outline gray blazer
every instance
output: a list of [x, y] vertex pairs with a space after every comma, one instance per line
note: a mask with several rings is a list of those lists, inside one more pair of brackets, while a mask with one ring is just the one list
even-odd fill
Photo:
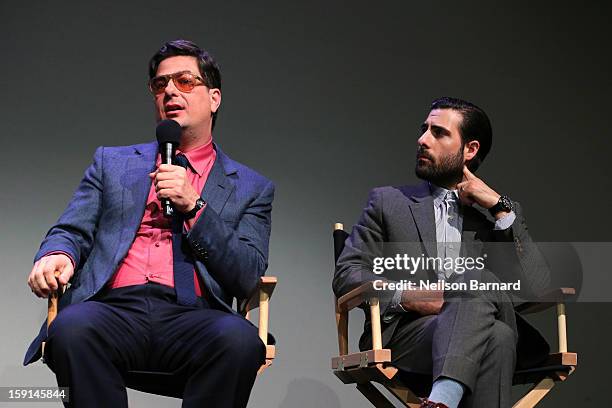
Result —
[[[373, 274], [373, 257], [390, 256], [400, 247], [413, 249], [415, 256], [423, 255], [433, 257], [437, 256], [433, 198], [427, 182], [414, 186], [386, 187], [375, 188], [370, 192], [368, 202], [358, 222], [345, 242], [345, 247], [338, 260], [333, 281], [333, 291], [339, 297], [365, 282], [381, 279], [382, 275]], [[512, 299], [515, 305], [546, 290], [550, 283], [550, 272], [545, 260], [530, 237], [520, 203], [515, 203], [516, 218], [511, 227], [505, 230], [494, 230], [494, 219], [485, 210], [474, 207], [464, 207], [461, 252], [462, 256], [476, 257], [487, 253], [485, 268], [491, 271], [503, 282], [521, 280], [521, 293]], [[523, 334], [521, 343], [538, 350], [538, 354], [548, 350], [548, 346], [540, 334], [517, 314], [517, 325]], [[397, 315], [383, 322], [383, 346], [389, 342], [399, 320]], [[412, 279], [438, 280], [433, 270], [419, 270]], [[386, 280], [409, 279], [405, 271], [383, 275]], [[390, 299], [381, 297], [381, 311], [384, 311]], [[365, 337], [369, 332], [369, 313], [366, 313]]]

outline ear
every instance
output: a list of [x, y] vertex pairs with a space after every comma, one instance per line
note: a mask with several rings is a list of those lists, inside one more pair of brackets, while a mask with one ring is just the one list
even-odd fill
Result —
[[209, 89], [209, 96], [210, 100], [211, 110], [214, 114], [219, 108], [221, 103], [221, 93], [220, 89], [216, 88], [211, 88], [213, 89]]
[[480, 147], [480, 143], [476, 140], [473, 140], [468, 142], [464, 145], [463, 156], [464, 154], [464, 159], [466, 162], [471, 160], [476, 156], [478, 152]]

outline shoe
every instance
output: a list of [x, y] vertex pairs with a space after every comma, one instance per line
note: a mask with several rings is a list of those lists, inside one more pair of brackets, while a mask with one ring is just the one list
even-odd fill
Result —
[[420, 407], [421, 408], [448, 408], [448, 406], [442, 403], [438, 403], [431, 401], [430, 401], [427, 399], [423, 399], [421, 404]]

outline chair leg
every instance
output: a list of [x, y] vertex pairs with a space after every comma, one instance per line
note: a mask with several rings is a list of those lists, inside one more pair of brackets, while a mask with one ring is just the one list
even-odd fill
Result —
[[374, 386], [371, 382], [367, 382], [369, 383], [357, 384], [357, 389], [377, 408], [394, 408], [394, 405]]
[[554, 381], [550, 378], [546, 377], [538, 383], [522, 398], [513, 405], [513, 408], [534, 408], [555, 385]]

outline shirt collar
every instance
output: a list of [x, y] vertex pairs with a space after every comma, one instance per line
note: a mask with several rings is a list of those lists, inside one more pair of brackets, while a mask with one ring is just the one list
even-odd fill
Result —
[[214, 157], [215, 152], [213, 146], [212, 137], [208, 143], [185, 152], [177, 150], [177, 154], [181, 153], [185, 155], [188, 161], [191, 168], [200, 176], [202, 176], [204, 171], [207, 167], [207, 166]]
[[435, 185], [430, 182], [429, 184], [430, 190], [434, 200], [434, 204], [437, 206], [441, 205], [444, 201], [446, 196], [450, 192], [456, 202], [460, 202], [457, 190], [449, 190], [445, 188]]

